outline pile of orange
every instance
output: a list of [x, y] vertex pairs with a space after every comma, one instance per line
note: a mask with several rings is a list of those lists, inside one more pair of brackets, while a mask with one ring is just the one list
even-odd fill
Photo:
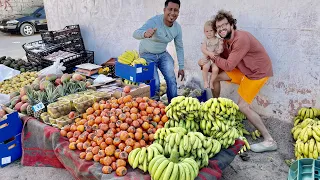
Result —
[[103, 165], [102, 172], [107, 174], [116, 171], [117, 176], [124, 176], [127, 172], [126, 166], [128, 155], [133, 149], [148, 146], [154, 141], [154, 134], [156, 130], [163, 127], [168, 118], [165, 114], [165, 105], [161, 102], [150, 99], [147, 97], [140, 97], [134, 98], [130, 95], [118, 99], [112, 98], [106, 101], [102, 100], [93, 104], [93, 106], [88, 108], [81, 118], [77, 118], [74, 124], [64, 126], [59, 133], [68, 138], [70, 143], [69, 148], [73, 150], [77, 150], [83, 151], [79, 155], [81, 159], [98, 161]]

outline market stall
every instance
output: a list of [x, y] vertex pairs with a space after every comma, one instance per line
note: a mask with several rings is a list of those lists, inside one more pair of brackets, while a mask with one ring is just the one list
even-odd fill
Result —
[[[76, 179], [121, 179], [124, 177], [118, 177], [114, 174], [108, 175], [101, 173], [102, 165], [93, 161], [87, 161], [79, 158], [80, 151], [74, 151], [69, 149], [69, 143], [66, 138], [60, 136], [59, 130], [50, 126], [44, 124], [33, 118], [27, 117], [22, 119], [25, 121], [23, 136], [23, 150], [24, 152], [20, 163], [25, 166], [43, 166], [59, 168], [66, 168], [72, 175]], [[243, 146], [243, 142], [238, 140], [235, 145], [227, 149], [223, 150], [210, 160], [209, 166], [201, 170], [197, 178], [212, 180], [221, 178], [223, 169], [225, 169], [232, 161], [241, 147]], [[141, 179], [150, 179], [149, 175], [140, 170], [133, 170], [132, 168], [128, 168], [128, 172], [125, 178], [132, 179], [140, 178]]]
[[[59, 168], [65, 168], [77, 179], [118, 179], [123, 178], [164, 179], [217, 179], [221, 178], [222, 171], [234, 158], [239, 153], [245, 151], [250, 147], [244, 135], [251, 135], [243, 126], [243, 120], [247, 119], [239, 110], [238, 105], [228, 98], [213, 98], [207, 99], [199, 86], [186, 84], [178, 96], [172, 99], [169, 104], [165, 98], [153, 99], [155, 95], [154, 64], [148, 63], [134, 50], [127, 50], [117, 58], [110, 59], [101, 65], [93, 65], [93, 52], [86, 51], [82, 40], [79, 26], [67, 26], [62, 31], [41, 32], [42, 40], [23, 45], [30, 63], [37, 67], [28, 71], [5, 79], [0, 84], [0, 92], [6, 95], [10, 100], [1, 106], [7, 113], [1, 112], [1, 122], [16, 121], [21, 123], [19, 118], [12, 118], [13, 114], [20, 115], [24, 125], [20, 127], [19, 132], [11, 134], [0, 141], [7, 145], [8, 141], [14, 143], [6, 154], [6, 161], [2, 161], [3, 167], [22, 156], [22, 165], [29, 166], [47, 166]], [[165, 96], [166, 84], [162, 82], [158, 96]], [[260, 136], [257, 130], [253, 135]], [[5, 133], [0, 126], [0, 133]], [[10, 127], [3, 126], [8, 131]]]

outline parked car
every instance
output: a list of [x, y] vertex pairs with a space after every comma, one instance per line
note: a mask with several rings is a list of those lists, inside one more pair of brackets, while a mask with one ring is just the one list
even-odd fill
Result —
[[20, 14], [12, 18], [8, 19], [3, 19], [0, 23], [0, 31], [5, 32], [15, 33], [19, 33], [24, 36], [30, 36], [34, 34], [36, 32], [40, 30], [47, 30], [47, 23], [45, 11], [44, 7], [43, 6], [41, 7], [33, 7], [27, 8]]

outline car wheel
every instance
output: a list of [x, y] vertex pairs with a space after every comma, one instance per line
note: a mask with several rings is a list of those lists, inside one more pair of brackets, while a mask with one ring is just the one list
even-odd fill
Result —
[[23, 24], [22, 24], [20, 28], [20, 31], [21, 35], [26, 36], [30, 36], [34, 34], [34, 28], [31, 24], [27, 23]]

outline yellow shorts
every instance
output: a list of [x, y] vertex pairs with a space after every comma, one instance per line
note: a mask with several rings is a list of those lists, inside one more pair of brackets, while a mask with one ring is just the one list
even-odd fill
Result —
[[229, 72], [226, 72], [229, 77], [230, 77], [231, 81], [229, 81], [229, 82], [240, 85], [239, 86], [238, 90], [238, 94], [248, 103], [251, 104], [253, 100], [260, 90], [262, 88], [269, 78], [270, 77], [266, 77], [258, 80], [254, 80], [248, 79], [239, 69], [235, 69]]

